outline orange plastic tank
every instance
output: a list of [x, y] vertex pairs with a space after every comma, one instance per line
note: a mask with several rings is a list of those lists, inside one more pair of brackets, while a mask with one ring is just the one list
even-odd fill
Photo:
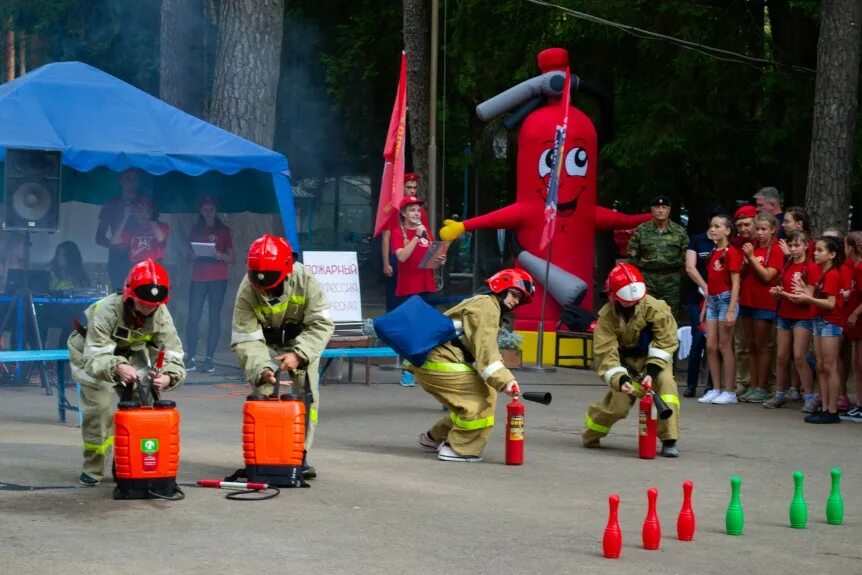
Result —
[[304, 457], [304, 446], [306, 426], [306, 407], [298, 396], [285, 394], [273, 399], [260, 393], [248, 396], [243, 409], [243, 449], [248, 481], [268, 483], [272, 485], [279, 485], [283, 479], [289, 482], [295, 480], [300, 472]]
[[173, 401], [160, 400], [154, 402], [153, 406], [141, 406], [140, 402], [121, 401], [114, 416], [115, 432], [114, 462], [117, 487], [113, 496], [118, 499], [135, 499], [152, 497], [151, 492], [168, 497], [174, 494], [176, 487], [176, 478], [179, 468], [180, 442], [179, 438], [180, 416]]

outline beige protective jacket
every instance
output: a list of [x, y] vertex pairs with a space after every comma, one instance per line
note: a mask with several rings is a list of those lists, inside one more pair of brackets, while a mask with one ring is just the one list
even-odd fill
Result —
[[263, 370], [267, 368], [278, 371], [279, 366], [272, 361], [264, 336], [263, 328], [280, 327], [286, 324], [302, 324], [302, 331], [296, 338], [277, 349], [293, 351], [303, 360], [305, 368], [320, 357], [334, 331], [328, 299], [314, 276], [301, 263], [295, 263], [291, 274], [285, 279], [283, 294], [279, 297], [268, 297], [251, 286], [246, 276], [240, 284], [234, 306], [232, 326], [231, 346], [244, 370], [246, 379], [253, 385], [257, 383]]
[[635, 305], [631, 319], [627, 322], [616, 313], [616, 307], [611, 301], [601, 308], [593, 337], [593, 354], [598, 376], [614, 390], [619, 391], [619, 378], [628, 372], [622, 365], [621, 350], [625, 356], [633, 358], [647, 356], [644, 366], [652, 364], [662, 369], [672, 364], [674, 354], [678, 347], [677, 325], [669, 307], [665, 302], [647, 295]]
[[134, 351], [138, 352], [131, 357], [149, 359], [149, 365], [155, 366], [159, 348], [163, 343], [166, 349], [162, 373], [170, 376], [171, 382], [169, 389], [176, 389], [184, 383], [186, 375], [183, 363], [184, 352], [170, 313], [165, 305], [160, 305], [152, 315], [147, 317], [142, 328], [134, 329], [125, 321], [122, 295], [117, 293], [108, 296], [91, 305], [85, 312], [87, 320], [87, 331], [86, 338], [75, 331], [70, 335], [67, 343], [73, 377], [83, 385], [97, 388], [114, 386], [119, 382], [114, 378], [117, 364], [126, 363], [138, 368], [143, 367], [126, 358]]
[[[502, 357], [497, 344], [497, 340], [500, 327], [501, 305], [497, 297], [493, 295], [481, 295], [466, 299], [444, 313], [456, 323], [456, 329], [464, 332], [460, 340], [475, 359], [473, 366], [480, 377], [490, 386], [498, 391], [502, 391], [509, 382], [515, 379], [511, 372], [503, 366]], [[435, 347], [429, 354], [422, 368], [431, 371], [448, 371], [435, 367], [451, 363], [469, 363], [461, 349], [449, 342]]]

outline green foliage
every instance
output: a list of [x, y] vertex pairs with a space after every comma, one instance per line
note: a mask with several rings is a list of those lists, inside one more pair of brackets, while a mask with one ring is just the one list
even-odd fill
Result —
[[499, 332], [497, 341], [499, 349], [520, 350], [524, 340], [524, 337], [505, 328], [501, 328]]

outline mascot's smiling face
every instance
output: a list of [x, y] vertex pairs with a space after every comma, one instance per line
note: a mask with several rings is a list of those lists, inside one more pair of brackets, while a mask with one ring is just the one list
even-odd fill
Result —
[[[596, 131], [590, 119], [578, 109], [571, 107], [569, 113], [569, 123], [560, 172], [560, 180], [558, 194], [558, 218], [572, 217], [579, 207], [592, 210], [595, 205], [597, 160]], [[519, 202], [538, 202], [545, 203], [550, 180], [552, 176], [553, 140], [556, 126], [562, 120], [558, 101], [551, 102], [528, 116], [521, 127], [518, 146]], [[529, 191], [530, 198], [520, 197]]]

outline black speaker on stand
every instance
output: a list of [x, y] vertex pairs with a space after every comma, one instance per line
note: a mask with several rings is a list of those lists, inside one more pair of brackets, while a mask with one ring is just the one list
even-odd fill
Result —
[[[24, 277], [29, 279], [31, 233], [40, 231], [59, 232], [59, 217], [61, 170], [61, 154], [57, 150], [7, 149], [4, 174], [4, 214], [3, 229], [7, 231], [25, 231]], [[32, 349], [42, 350], [43, 346], [32, 291], [26, 279], [23, 286], [15, 295], [3, 319], [0, 333], [8, 331], [11, 321], [18, 316], [17, 310], [23, 307], [23, 316], [20, 325], [16, 320], [12, 326], [18, 349], [28, 346]], [[45, 361], [37, 363], [42, 383], [48, 393], [52, 392], [47, 376]], [[29, 381], [29, 372], [25, 376], [19, 368], [16, 372], [16, 379]]]

